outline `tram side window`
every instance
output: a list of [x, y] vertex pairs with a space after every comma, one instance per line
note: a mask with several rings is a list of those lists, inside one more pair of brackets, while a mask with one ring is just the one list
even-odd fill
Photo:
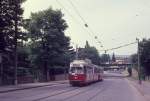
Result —
[[94, 73], [97, 73], [97, 68], [94, 68]]
[[85, 75], [87, 72], [87, 68], [88, 67], [84, 66], [84, 71]]
[[96, 73], [100, 73], [100, 69], [99, 68], [95, 68], [94, 71]]
[[87, 66], [87, 73], [92, 73], [93, 71], [93, 69], [89, 66]]
[[94, 73], [96, 73], [96, 68], [94, 68]]

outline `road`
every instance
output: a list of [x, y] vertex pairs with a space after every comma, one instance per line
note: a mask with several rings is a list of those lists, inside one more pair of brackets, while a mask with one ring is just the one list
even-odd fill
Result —
[[[103, 82], [99, 82], [83, 87], [71, 87], [68, 83], [62, 84], [57, 84], [52, 86], [48, 86], [30, 89], [23, 90], [5, 93], [1, 93], [0, 96], [0, 101], [144, 101], [144, 99], [142, 95], [124, 78], [119, 77], [109, 78], [103, 80]], [[105, 73], [108, 75], [109, 75], [109, 73]], [[111, 72], [111, 76], [113, 75]], [[118, 74], [113, 73], [116, 75]]]

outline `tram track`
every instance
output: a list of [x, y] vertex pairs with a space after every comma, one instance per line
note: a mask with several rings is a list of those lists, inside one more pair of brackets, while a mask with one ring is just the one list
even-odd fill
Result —
[[31, 100], [34, 101], [39, 101], [52, 97], [62, 94], [73, 91], [81, 88], [71, 88], [73, 89], [63, 90], [57, 93], [51, 94], [48, 96], [42, 97], [37, 99]]
[[86, 89], [88, 90], [81, 91], [75, 94], [65, 98], [66, 99], [62, 99], [61, 101], [65, 101], [77, 96], [78, 95], [88, 91], [93, 88], [89, 88], [91, 89]]
[[92, 101], [93, 99], [94, 98], [107, 89], [109, 88], [103, 88], [103, 89], [99, 91], [95, 94], [86, 100], [88, 101]]
[[[111, 88], [112, 84], [111, 85], [109, 84], [108, 83], [106, 87], [106, 83], [104, 87], [102, 90], [101, 90], [97, 92], [92, 96], [87, 99], [86, 101], [91, 101], [97, 96], [103, 92], [103, 94], [105, 90], [106, 92], [106, 90]], [[114, 85], [114, 84], [113, 83], [113, 85]], [[103, 98], [103, 100], [104, 100], [104, 99]]]
[[[48, 96], [42, 97], [42, 98], [36, 99], [31, 101], [42, 101], [42, 100], [45, 100], [49, 98], [55, 97], [55, 96], [60, 96], [61, 94], [67, 94], [67, 93], [71, 93], [71, 95], [62, 99], [61, 99], [61, 101], [65, 101], [77, 96], [76, 96], [84, 93], [88, 91], [93, 89], [92, 86], [96, 85], [97, 83], [94, 83], [95, 84], [89, 85], [89, 86], [85, 86], [85, 87], [91, 87], [85, 90], [82, 90], [84, 87], [73, 88], [73, 89], [65, 90], [58, 93], [52, 94]], [[78, 90], [79, 90], [79, 91]], [[81, 91], [80, 90], [81, 90]], [[78, 92], [77, 91], [78, 91]]]
[[[85, 95], [85, 93], [88, 93], [86, 95], [91, 95], [92, 94], [91, 92], [87, 92], [91, 90], [96, 91], [98, 89], [96, 88], [93, 90], [93, 87], [90, 88], [79, 93], [73, 95], [68, 97], [64, 99], [59, 101], [72, 101], [71, 99], [78, 96], [77, 95], [84, 94], [83, 96]], [[109, 87], [109, 85], [104, 87], [105, 87], [99, 90], [94, 94], [91, 97], [88, 97], [86, 100], [83, 101], [92, 101], [94, 97], [94, 98], [99, 95], [100, 93], [104, 92], [106, 89], [110, 89], [108, 88]], [[98, 88], [99, 88], [99, 86], [101, 87], [100, 85], [97, 85]], [[94, 86], [94, 85], [91, 85]], [[96, 83], [97, 84], [97, 83]], [[102, 84], [101, 84], [102, 85]], [[74, 101], [74, 100], [73, 101]]]
[[[76, 95], [83, 94], [87, 93], [87, 95], [92, 95], [91, 94], [92, 93], [87, 91], [93, 90], [93, 87], [90, 88], [79, 93], [71, 96], [62, 100], [59, 101], [69, 101], [73, 98], [78, 96]], [[86, 101], [90, 101], [99, 94], [107, 89], [108, 89], [108, 87], [104, 87], [106, 88], [103, 88], [100, 90], [95, 94], [87, 99], [86, 100]], [[95, 85], [91, 85], [93, 86]], [[97, 84], [97, 83], [96, 82], [96, 84]], [[100, 86], [100, 85], [99, 84], [99, 86]], [[96, 90], [96, 89], [95, 88], [95, 90]], [[89, 94], [88, 94], [88, 93], [89, 93]]]
[[93, 86], [95, 85], [99, 82], [97, 82], [95, 83], [89, 86], [91, 87], [90, 88], [79, 92], [78, 93], [65, 98], [66, 99], [62, 99], [61, 101], [65, 101], [75, 97], [78, 95], [82, 94], [88, 91], [93, 89], [94, 88], [90, 86]]

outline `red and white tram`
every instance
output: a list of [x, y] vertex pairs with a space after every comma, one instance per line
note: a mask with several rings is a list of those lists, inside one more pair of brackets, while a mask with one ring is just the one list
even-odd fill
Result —
[[103, 69], [100, 67], [91, 63], [91, 61], [86, 59], [87, 60], [74, 60], [74, 61], [70, 63], [69, 76], [69, 81], [72, 86], [79, 85], [85, 85], [92, 82], [101, 81], [104, 79], [102, 77], [103, 73]]

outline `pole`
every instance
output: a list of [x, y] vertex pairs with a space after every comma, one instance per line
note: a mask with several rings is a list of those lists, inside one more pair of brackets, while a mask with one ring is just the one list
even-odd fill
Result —
[[138, 50], [137, 54], [138, 52], [138, 72], [139, 84], [142, 84], [141, 77], [141, 73], [140, 60], [140, 52], [139, 39], [137, 37], [136, 41], [137, 39], [138, 48], [137, 52]]
[[15, 47], [14, 48], [14, 58], [15, 56], [14, 62], [15, 60], [14, 65], [14, 84], [17, 85], [18, 84], [17, 75], [17, 67], [18, 61], [17, 57], [18, 59], [17, 48], [17, 44], [18, 34], [17, 36], [18, 32], [18, 16], [17, 18], [18, 13], [17, 15], [18, 4], [17, 0], [14, 1], [16, 1], [15, 4], [15, 30], [14, 43]]
[[76, 45], [76, 60], [78, 60], [78, 45]]
[[0, 81], [1, 85], [0, 83], [1, 86], [3, 83], [3, 71], [2, 58], [2, 53], [0, 53]]

